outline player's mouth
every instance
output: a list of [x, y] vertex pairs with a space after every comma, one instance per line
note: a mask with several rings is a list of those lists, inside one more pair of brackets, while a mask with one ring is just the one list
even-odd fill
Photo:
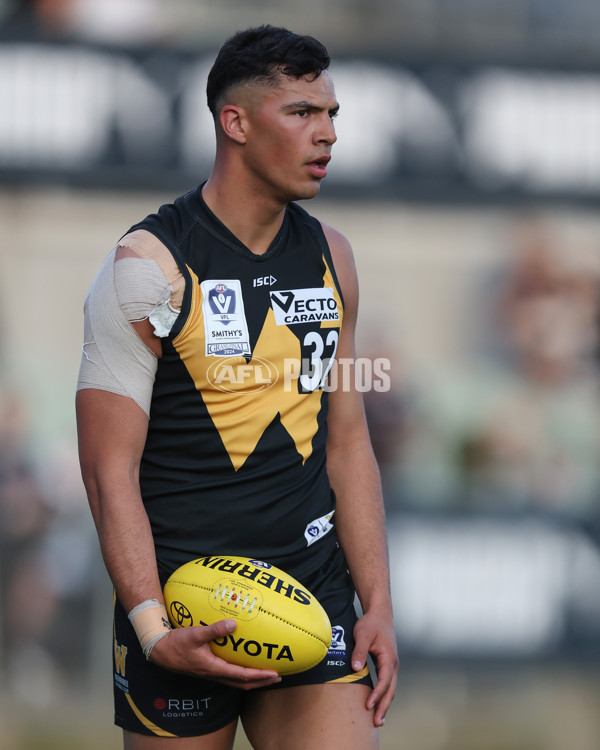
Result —
[[318, 179], [324, 179], [327, 175], [327, 166], [331, 158], [329, 155], [325, 155], [307, 163], [308, 168], [311, 173], [314, 177]]

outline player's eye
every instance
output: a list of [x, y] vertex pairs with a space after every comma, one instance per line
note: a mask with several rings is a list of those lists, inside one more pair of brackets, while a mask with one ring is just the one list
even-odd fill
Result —
[[304, 118], [308, 116], [309, 112], [307, 109], [302, 109], [304, 110], [298, 110], [296, 113], [297, 116]]

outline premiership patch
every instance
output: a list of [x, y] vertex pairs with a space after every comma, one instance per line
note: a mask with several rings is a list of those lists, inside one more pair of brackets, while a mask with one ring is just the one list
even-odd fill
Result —
[[277, 325], [288, 325], [328, 321], [340, 321], [340, 314], [334, 296], [333, 288], [328, 287], [320, 287], [291, 290], [277, 291], [270, 291], [271, 306], [274, 312]]
[[202, 308], [205, 330], [205, 355], [218, 357], [227, 356], [236, 356], [250, 353], [250, 341], [241, 288], [240, 280], [205, 280], [200, 284], [203, 296]]

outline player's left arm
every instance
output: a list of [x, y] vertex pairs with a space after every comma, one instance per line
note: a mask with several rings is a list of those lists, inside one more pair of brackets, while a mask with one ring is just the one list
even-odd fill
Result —
[[344, 316], [336, 358], [346, 360], [344, 368], [349, 377], [344, 378], [339, 368], [337, 388], [329, 393], [327, 468], [330, 482], [337, 496], [336, 515], [337, 532], [363, 611], [355, 629], [355, 647], [352, 657], [352, 666], [357, 671], [364, 668], [369, 652], [377, 667], [377, 683], [368, 700], [367, 707], [374, 709], [374, 724], [381, 725], [394, 696], [398, 669], [397, 648], [392, 613], [386, 527], [380, 477], [369, 436], [362, 397], [354, 386], [355, 334], [358, 304], [358, 281], [351, 247], [343, 234], [323, 225], [344, 299]]

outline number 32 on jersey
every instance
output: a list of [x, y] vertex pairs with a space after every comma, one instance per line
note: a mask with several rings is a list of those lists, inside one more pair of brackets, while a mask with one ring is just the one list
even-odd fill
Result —
[[304, 393], [311, 392], [323, 387], [334, 362], [340, 333], [335, 329], [321, 329], [317, 331], [311, 331], [307, 333], [301, 343], [302, 360], [299, 381], [299, 392]]

